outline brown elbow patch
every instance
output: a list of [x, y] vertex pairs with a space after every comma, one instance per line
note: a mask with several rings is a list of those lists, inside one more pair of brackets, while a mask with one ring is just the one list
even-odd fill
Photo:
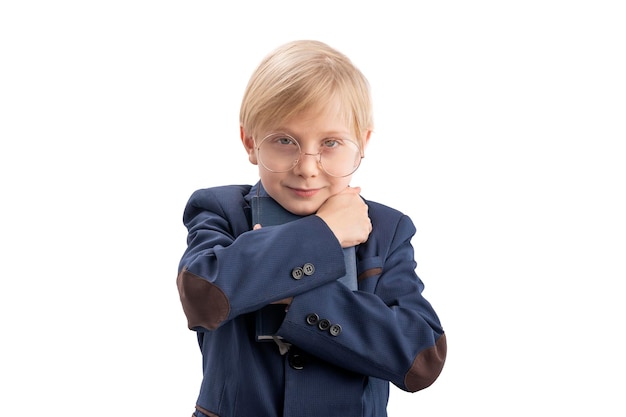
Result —
[[[218, 415], [211, 412], [197, 405], [196, 405], [195, 409], [210, 417], [219, 417]], [[195, 412], [192, 416], [192, 417], [195, 416]]]
[[382, 268], [378, 267], [376, 268], [372, 268], [364, 271], [360, 274], [358, 276], [356, 281], [360, 281], [373, 276], [378, 275], [382, 273]]
[[442, 334], [439, 338], [434, 346], [424, 350], [417, 355], [410, 369], [405, 377], [405, 385], [409, 391], [414, 392], [425, 388], [431, 385], [441, 373], [446, 358], [447, 348], [446, 335]]
[[228, 316], [230, 307], [226, 296], [221, 289], [204, 279], [184, 269], [179, 274], [177, 278], [177, 285], [182, 306], [188, 321], [188, 326], [190, 330], [196, 327], [203, 327], [210, 330], [216, 329]]

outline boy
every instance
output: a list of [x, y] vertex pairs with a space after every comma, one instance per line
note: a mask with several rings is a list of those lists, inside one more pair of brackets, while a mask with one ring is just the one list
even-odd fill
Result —
[[398, 211], [360, 198], [360, 189], [348, 186], [364, 155], [373, 127], [371, 102], [368, 82], [347, 57], [319, 41], [297, 41], [281, 46], [265, 58], [250, 79], [243, 98], [240, 115], [240, 136], [250, 162], [258, 166], [261, 181], [255, 185], [226, 186], [199, 190], [192, 195], [182, 216], [188, 231], [188, 246], [180, 261], [177, 285], [189, 328], [196, 331], [203, 359], [203, 379], [193, 416], [243, 417], [314, 416], [334, 417], [385, 416], [390, 382], [410, 393], [431, 385], [441, 372], [446, 356], [446, 338], [436, 313], [422, 295], [423, 284], [416, 274], [411, 239], [416, 230], [410, 219]]

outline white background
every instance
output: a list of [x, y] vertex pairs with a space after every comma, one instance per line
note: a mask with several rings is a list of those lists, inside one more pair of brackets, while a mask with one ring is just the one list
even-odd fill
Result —
[[175, 279], [186, 236], [180, 217], [188, 196], [199, 187], [256, 181], [256, 169], [248, 163], [238, 137], [238, 109], [249, 76], [264, 55], [281, 43], [300, 38], [317, 38], [346, 53], [371, 80], [375, 104], [376, 129], [367, 156], [354, 181], [365, 197], [391, 205], [410, 215], [418, 228], [414, 241], [419, 274], [426, 284], [425, 296], [435, 305], [448, 336], [449, 357], [441, 377], [432, 387], [412, 395], [392, 388], [389, 416], [475, 416], [624, 415], [624, 343], [625, 216], [626, 16], [618, 1], [464, 1], [408, 2], [393, 1], [239, 2], [127, 1], [6, 1], [0, 7], [0, 196], [0, 280], [0, 415], [189, 416], [192, 410], [201, 376], [200, 353], [179, 304]]

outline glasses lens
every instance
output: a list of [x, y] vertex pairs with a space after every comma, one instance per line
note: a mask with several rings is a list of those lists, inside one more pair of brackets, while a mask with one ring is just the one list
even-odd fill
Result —
[[356, 171], [360, 164], [361, 160], [360, 150], [357, 144], [351, 140], [343, 139], [328, 139], [322, 144], [321, 153], [321, 165], [325, 172], [332, 176], [339, 177], [347, 176]]
[[278, 133], [274, 133], [265, 137], [257, 147], [259, 162], [268, 170], [274, 172], [286, 172], [292, 169], [297, 163], [301, 153], [300, 147], [297, 141], [292, 137], [286, 134]]

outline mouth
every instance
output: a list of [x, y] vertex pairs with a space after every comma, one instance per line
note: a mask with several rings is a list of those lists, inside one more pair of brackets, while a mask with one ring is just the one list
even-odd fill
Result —
[[297, 196], [306, 198], [311, 197], [315, 195], [319, 192], [320, 189], [309, 189], [295, 188], [289, 187], [290, 190]]

